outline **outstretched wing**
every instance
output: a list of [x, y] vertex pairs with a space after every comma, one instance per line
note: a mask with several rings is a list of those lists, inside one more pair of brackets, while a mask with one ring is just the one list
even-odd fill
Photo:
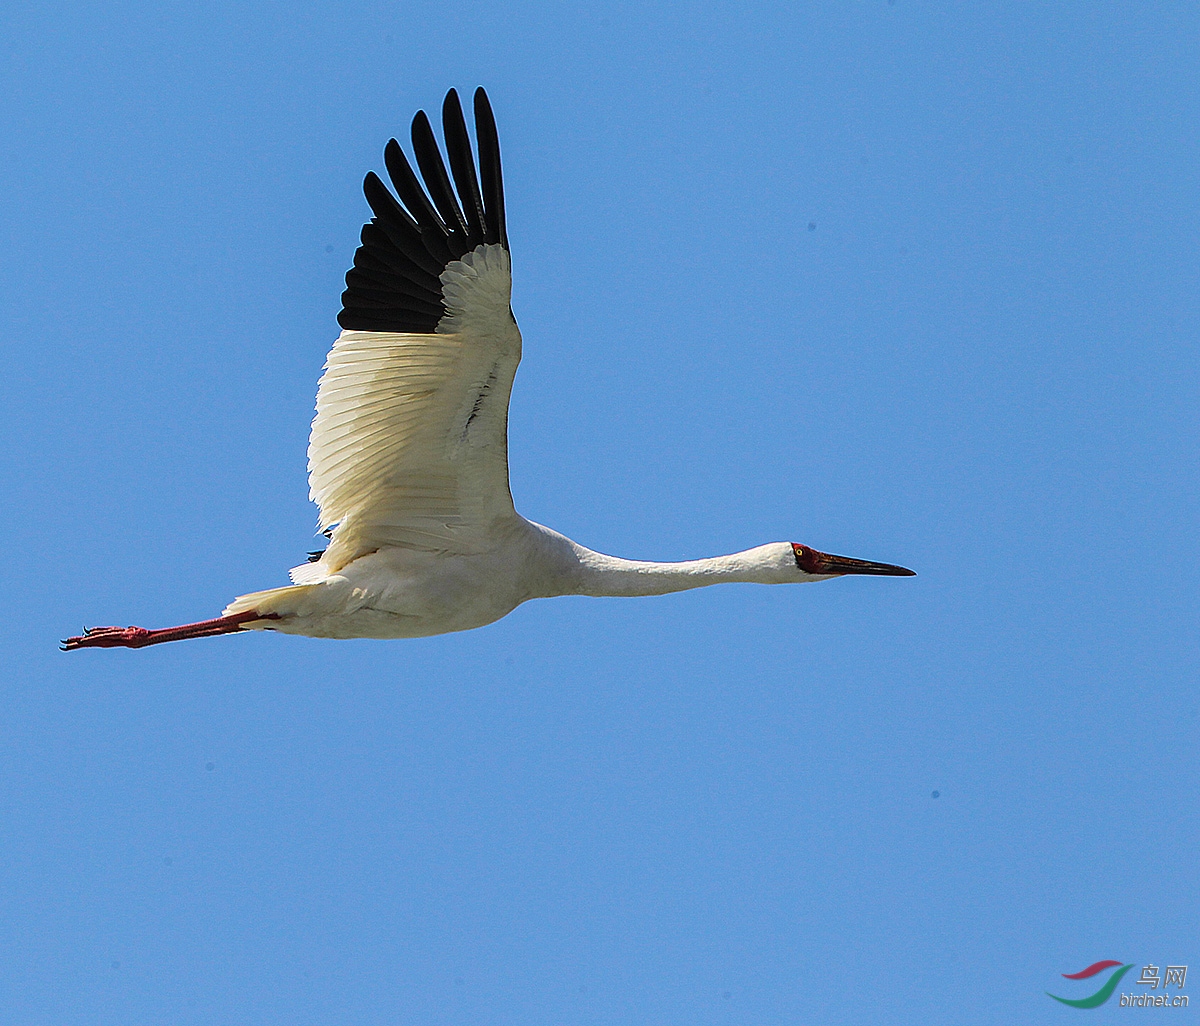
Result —
[[293, 572], [297, 580], [324, 576], [364, 553], [386, 546], [457, 552], [478, 551], [496, 518], [514, 515], [507, 469], [507, 412], [511, 386], [520, 357], [521, 339], [510, 309], [511, 282], [499, 151], [494, 119], [486, 94], [480, 88], [473, 99], [479, 160], [478, 176], [458, 95], [451, 89], [443, 104], [443, 128], [453, 187], [426, 115], [419, 111], [412, 123], [413, 148], [424, 188], [394, 138], [385, 149], [385, 164], [399, 200], [372, 171], [363, 186], [375, 217], [364, 226], [338, 319], [343, 330], [328, 357], [319, 388], [309, 447], [310, 493], [320, 510], [320, 527], [337, 526], [321, 563]]

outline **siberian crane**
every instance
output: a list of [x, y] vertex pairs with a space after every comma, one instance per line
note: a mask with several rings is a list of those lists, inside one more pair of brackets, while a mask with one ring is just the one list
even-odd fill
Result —
[[338, 317], [341, 329], [320, 378], [308, 452], [310, 490], [329, 546], [290, 572], [292, 585], [241, 595], [214, 619], [169, 628], [97, 627], [63, 641], [63, 649], [129, 647], [254, 630], [333, 638], [410, 638], [472, 629], [496, 621], [529, 599], [566, 595], [649, 596], [729, 582], [778, 584], [820, 581], [846, 575], [913, 576], [905, 567], [833, 555], [793, 542], [770, 543], [732, 554], [683, 562], [635, 561], [598, 553], [517, 514], [509, 489], [506, 417], [523, 341], [510, 307], [511, 276], [498, 136], [490, 102], [481, 87], [474, 95], [477, 165], [458, 94], [450, 89], [441, 108], [448, 173], [427, 115], [418, 111], [411, 126], [417, 174], [394, 138], [383, 151], [394, 194], [373, 171], [364, 178], [364, 193], [374, 215], [363, 228]]

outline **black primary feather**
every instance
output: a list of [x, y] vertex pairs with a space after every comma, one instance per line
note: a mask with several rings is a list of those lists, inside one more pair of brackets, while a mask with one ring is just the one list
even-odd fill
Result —
[[467, 129], [460, 102], [456, 91], [452, 88], [446, 96], [443, 106], [443, 133], [447, 154], [457, 191], [462, 200], [462, 206], [472, 247], [483, 243], [485, 236], [484, 211]]
[[411, 130], [413, 150], [429, 196], [452, 237], [456, 234], [466, 237], [465, 223], [450, 181], [430, 123], [424, 111], [418, 111], [414, 117]]
[[374, 215], [363, 229], [353, 268], [347, 273], [338, 322], [345, 329], [384, 332], [432, 333], [445, 313], [440, 276], [446, 265], [483, 243], [499, 243], [507, 247], [500, 154], [494, 117], [484, 89], [479, 88], [473, 97], [478, 158], [478, 174], [458, 94], [451, 88], [443, 105], [443, 133], [450, 175], [426, 115], [419, 111], [412, 123], [413, 152], [422, 178], [416, 174], [396, 139], [389, 141], [384, 152], [385, 165], [394, 188], [394, 194], [373, 171], [367, 174], [362, 188]]
[[475, 125], [482, 191], [488, 227], [487, 243], [499, 243], [508, 249], [505, 216], [502, 178], [498, 136], [493, 112], [485, 90], [479, 86], [474, 96]]

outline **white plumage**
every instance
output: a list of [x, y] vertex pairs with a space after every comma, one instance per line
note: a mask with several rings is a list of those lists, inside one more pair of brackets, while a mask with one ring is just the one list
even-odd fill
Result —
[[521, 353], [521, 336], [510, 313], [511, 282], [508, 253], [499, 245], [482, 245], [448, 266], [441, 276], [448, 309], [434, 335], [344, 331], [331, 352], [319, 387], [309, 449], [310, 497], [320, 507], [320, 528], [341, 524], [321, 564], [331, 572], [367, 550], [390, 546], [428, 548], [457, 553], [478, 552], [482, 532], [494, 518], [515, 512], [508, 486], [506, 426], [508, 398]]
[[343, 295], [342, 331], [328, 357], [319, 386], [309, 448], [310, 494], [331, 541], [319, 558], [291, 570], [293, 585], [242, 595], [216, 619], [170, 629], [96, 628], [64, 641], [64, 648], [133, 647], [254, 628], [325, 637], [414, 637], [469, 629], [494, 622], [528, 599], [569, 594], [634, 596], [660, 594], [724, 582], [784, 583], [821, 580], [846, 574], [912, 575], [902, 567], [829, 555], [796, 543], [778, 542], [726, 556], [680, 563], [637, 562], [599, 554], [517, 514], [508, 483], [507, 412], [513, 380], [521, 357], [521, 337], [510, 308], [511, 278], [498, 147], [490, 106], [482, 89], [474, 97], [480, 165], [478, 177], [457, 95], [451, 90], [442, 111], [453, 188], [423, 111], [413, 122], [413, 144], [425, 189], [393, 139], [384, 154], [400, 203], [372, 173], [364, 185], [375, 216], [367, 226]]

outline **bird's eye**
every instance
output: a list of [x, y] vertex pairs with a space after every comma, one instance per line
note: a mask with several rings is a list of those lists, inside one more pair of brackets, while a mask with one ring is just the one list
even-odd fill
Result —
[[801, 570], [808, 574], [819, 574], [823, 569], [820, 563], [820, 554], [808, 546], [798, 543], [792, 543], [796, 564]]

